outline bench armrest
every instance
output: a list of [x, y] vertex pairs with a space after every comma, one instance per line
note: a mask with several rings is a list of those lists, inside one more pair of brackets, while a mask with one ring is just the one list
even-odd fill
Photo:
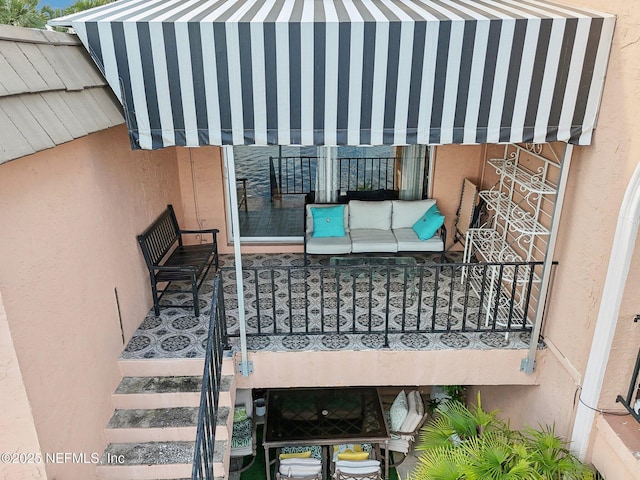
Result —
[[198, 266], [191, 265], [175, 266], [171, 266], [155, 265], [151, 268], [158, 271], [168, 271], [179, 272], [194, 273], [198, 271]]
[[215, 234], [219, 233], [219, 229], [206, 229], [202, 230], [180, 230], [180, 234], [191, 234], [208, 233]]

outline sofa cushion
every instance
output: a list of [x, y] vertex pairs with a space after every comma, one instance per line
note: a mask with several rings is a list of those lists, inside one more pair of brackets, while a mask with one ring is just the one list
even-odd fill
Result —
[[436, 203], [436, 199], [427, 199], [423, 200], [416, 200], [412, 201], [394, 200], [392, 202], [392, 229], [405, 228], [412, 228], [415, 222], [419, 219]]
[[445, 218], [439, 211], [436, 205], [434, 205], [413, 225], [413, 229], [421, 240], [426, 240], [430, 239], [443, 224]]
[[351, 251], [354, 253], [379, 252], [388, 252], [393, 253], [397, 252], [397, 242], [396, 238], [391, 230], [371, 229], [362, 228], [358, 229], [352, 229], [350, 233], [351, 241]]
[[397, 247], [399, 252], [442, 252], [444, 249], [444, 244], [440, 235], [436, 234], [428, 240], [420, 240], [412, 227], [408, 228], [394, 229], [393, 232], [397, 242]]
[[312, 235], [314, 237], [345, 237], [344, 212], [345, 205], [338, 205], [327, 208], [319, 208], [315, 207], [309, 208], [313, 218], [314, 228]]
[[390, 230], [391, 226], [392, 206], [392, 201], [379, 201], [371, 202], [354, 200], [349, 202], [349, 229], [367, 229]]
[[345, 236], [341, 237], [314, 237], [307, 233], [306, 252], [310, 254], [315, 254], [330, 255], [334, 254], [338, 255], [351, 253], [352, 249], [352, 242], [350, 233], [345, 233]]
[[[313, 208], [332, 208], [337, 206], [337, 204], [307, 204], [306, 207], [306, 221], [305, 232], [309, 233], [313, 232], [314, 228], [314, 224], [313, 217], [311, 210]], [[344, 205], [344, 223], [345, 231], [348, 232], [349, 230], [348, 224], [349, 218], [349, 209], [348, 205]]]

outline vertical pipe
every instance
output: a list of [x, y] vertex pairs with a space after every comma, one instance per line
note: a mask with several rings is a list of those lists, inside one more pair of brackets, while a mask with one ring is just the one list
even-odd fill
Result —
[[224, 146], [223, 148], [225, 163], [225, 167], [229, 188], [230, 209], [233, 236], [234, 258], [237, 287], [238, 303], [238, 315], [240, 335], [241, 359], [241, 374], [245, 377], [249, 376], [246, 334], [246, 326], [243, 285], [241, 249], [238, 208], [235, 171], [235, 164], [232, 146]]
[[527, 357], [523, 361], [521, 368], [525, 373], [530, 374], [535, 370], [535, 361], [542, 321], [551, 275], [553, 260], [562, 210], [573, 151], [573, 145], [569, 144], [565, 144], [565, 149], [560, 168], [560, 176], [558, 180], [556, 198], [555, 204], [553, 210], [549, 236], [543, 264], [539, 298], [535, 308], [535, 318]]

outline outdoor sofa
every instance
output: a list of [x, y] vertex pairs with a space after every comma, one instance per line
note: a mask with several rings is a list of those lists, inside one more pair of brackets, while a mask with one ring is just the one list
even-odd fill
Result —
[[305, 211], [305, 232], [304, 243], [305, 265], [308, 254], [333, 256], [357, 253], [437, 252], [441, 254], [440, 261], [445, 262], [446, 229], [444, 225], [444, 217], [440, 213], [434, 199], [412, 201], [396, 200], [370, 201], [353, 200], [344, 205], [336, 204], [307, 204]]

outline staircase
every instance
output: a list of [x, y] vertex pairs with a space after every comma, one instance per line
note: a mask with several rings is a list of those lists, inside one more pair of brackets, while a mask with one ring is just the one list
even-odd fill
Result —
[[[115, 410], [104, 432], [108, 443], [98, 467], [98, 476], [103, 480], [186, 480], [191, 478], [193, 458], [200, 399], [203, 365], [203, 359], [121, 360], [120, 365], [123, 377], [113, 396]], [[221, 479], [227, 476], [229, 464], [229, 441], [232, 424], [231, 408], [235, 399], [235, 383], [232, 358], [225, 358], [223, 365], [223, 377], [219, 405], [214, 456], [214, 475]]]

